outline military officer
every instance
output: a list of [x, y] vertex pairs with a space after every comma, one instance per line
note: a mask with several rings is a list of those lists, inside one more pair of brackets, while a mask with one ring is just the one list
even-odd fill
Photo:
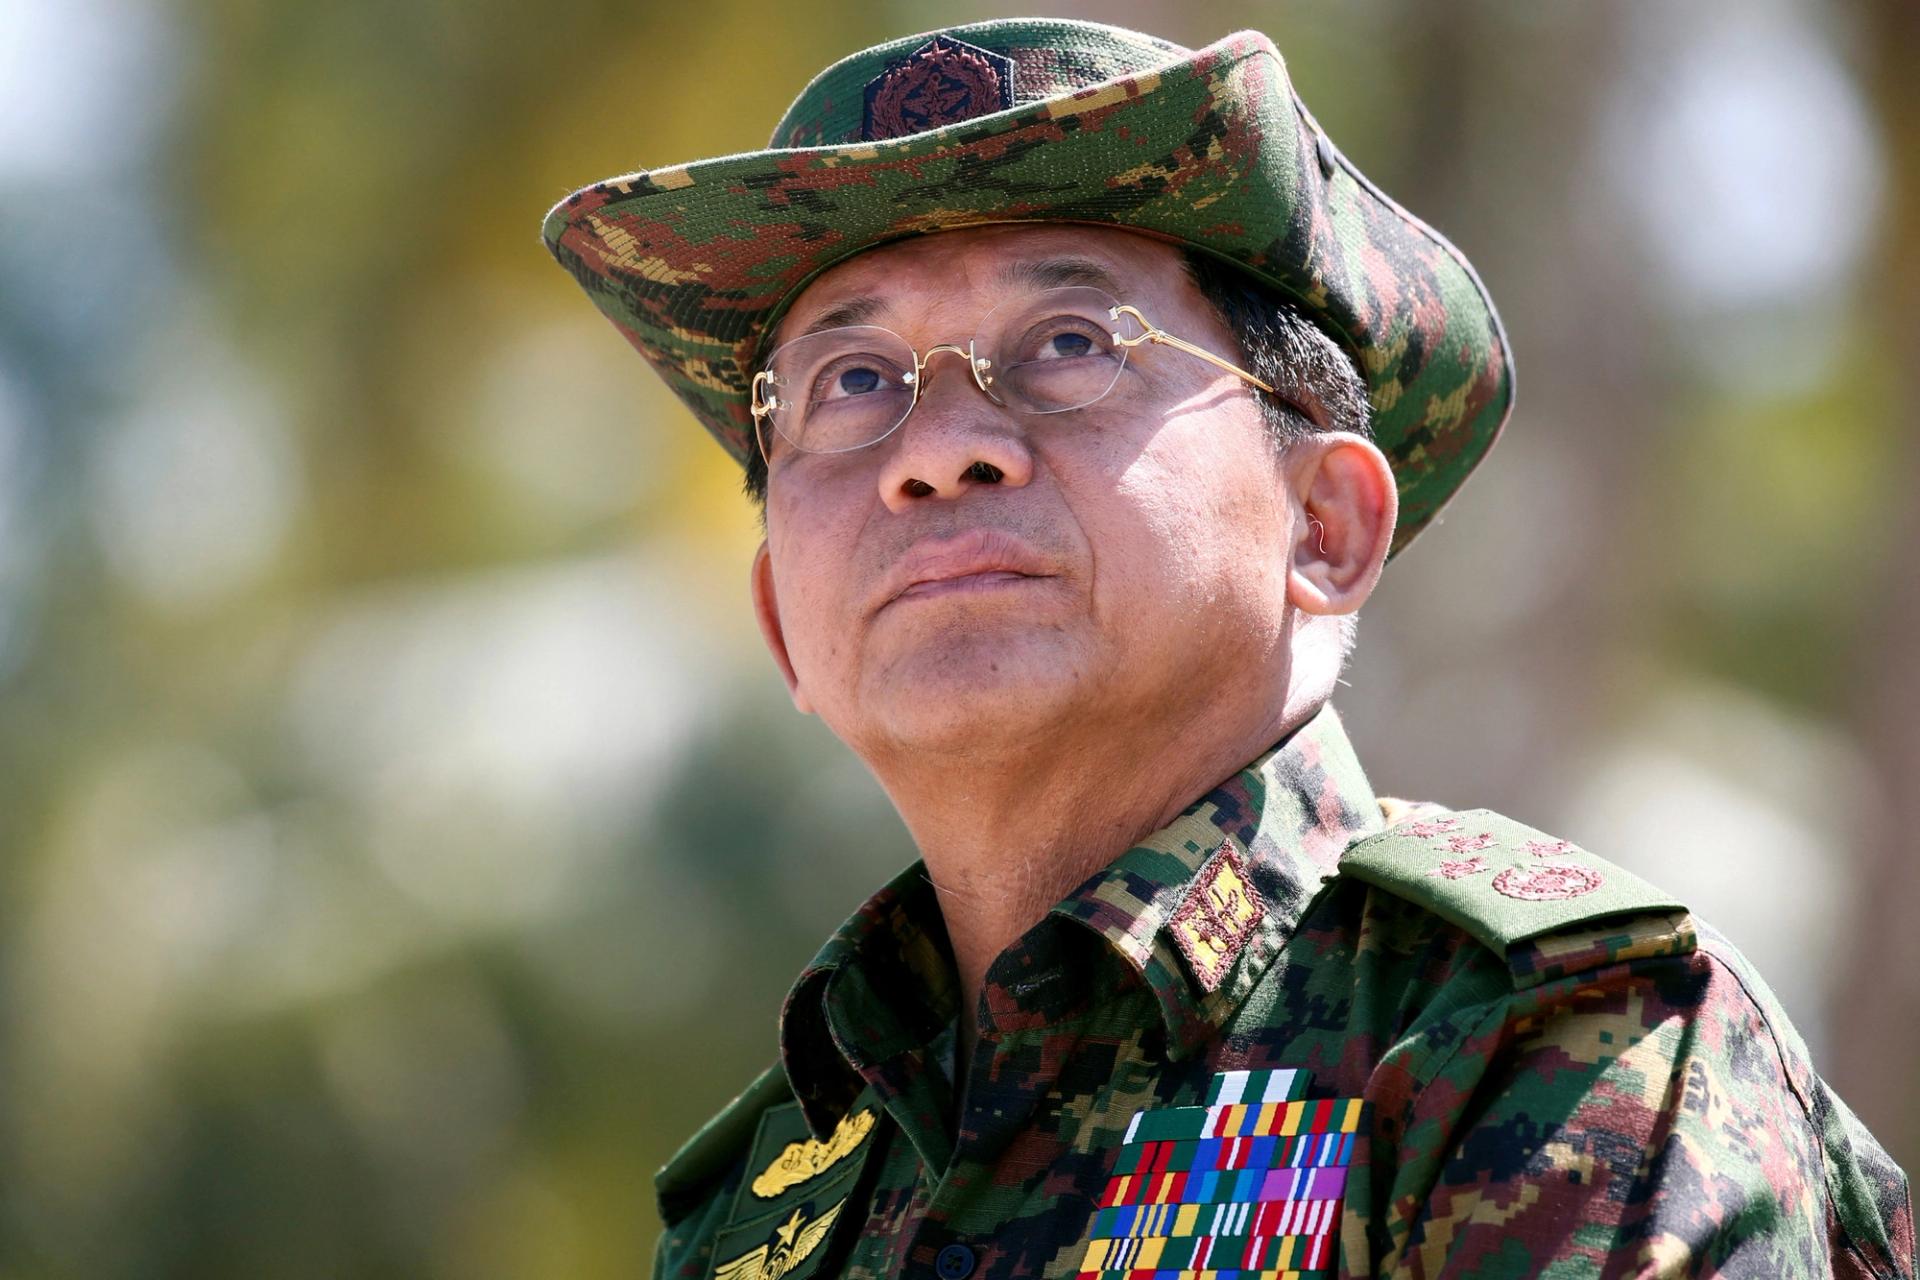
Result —
[[544, 243], [742, 466], [767, 532], [750, 572], [754, 612], [797, 708], [819, 715], [873, 771], [905, 819], [922, 857], [858, 909], [799, 977], [780, 1014], [780, 1057], [659, 1175], [660, 1275], [741, 1280], [843, 1276], [1913, 1276], [1913, 1225], [1905, 1177], [1816, 1073], [1790, 1023], [1741, 955], [1673, 898], [1586, 850], [1483, 808], [1458, 811], [1375, 796], [1329, 700], [1358, 610], [1383, 570], [1486, 456], [1511, 407], [1508, 346], [1485, 290], [1462, 254], [1361, 176], [1302, 107], [1270, 42], [1246, 32], [1196, 51], [1107, 25], [1032, 19], [969, 25], [855, 52], [808, 84], [762, 151], [600, 181], [555, 206]]

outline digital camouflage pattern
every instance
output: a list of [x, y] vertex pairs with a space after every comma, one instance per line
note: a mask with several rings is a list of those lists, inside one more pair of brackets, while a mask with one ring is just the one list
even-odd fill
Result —
[[[830, 941], [793, 987], [781, 1017], [781, 1060], [661, 1173], [660, 1277], [1057, 1277], [1078, 1275], [1136, 1114], [1203, 1104], [1225, 1071], [1301, 1070], [1309, 1099], [1356, 1099], [1366, 1108], [1346, 1169], [1337, 1274], [1352, 1277], [1913, 1276], [1913, 1222], [1905, 1177], [1819, 1077], [1778, 1003], [1733, 946], [1657, 892], [1584, 850], [1493, 814], [1376, 799], [1331, 707], [1078, 889], [997, 960], [987, 976], [963, 1113], [954, 1124], [956, 978], [935, 895], [918, 864], [877, 893]], [[1194, 919], [1231, 943], [1225, 965], [1175, 936]], [[1193, 896], [1240, 883], [1195, 917]], [[1227, 1269], [1123, 1274], [1235, 1276]]]
[[[1369, 386], [1375, 439], [1394, 465], [1401, 502], [1394, 554], [1427, 525], [1493, 445], [1512, 404], [1509, 348], [1488, 294], [1459, 250], [1380, 192], [1336, 150], [1296, 96], [1279, 53], [1263, 34], [1243, 31], [1196, 52], [1131, 31], [1083, 22], [1025, 19], [974, 24], [882, 44], [836, 63], [807, 86], [776, 128], [769, 150], [638, 172], [592, 184], [556, 204], [542, 226], [548, 249], [736, 460], [753, 449], [748, 387], [778, 321], [803, 286], [828, 267], [870, 247], [911, 235], [991, 223], [1033, 220], [1086, 222], [1130, 229], [1222, 256], [1301, 305], [1352, 353]], [[916, 56], [928, 64], [922, 82], [911, 81]]]

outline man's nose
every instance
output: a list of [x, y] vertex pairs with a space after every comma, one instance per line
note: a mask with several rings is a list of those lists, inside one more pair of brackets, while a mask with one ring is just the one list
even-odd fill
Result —
[[932, 358], [923, 371], [924, 384], [917, 404], [895, 433], [892, 451], [879, 471], [880, 497], [890, 510], [903, 513], [916, 502], [955, 498], [977, 485], [1023, 486], [1031, 479], [1033, 460], [1020, 417], [989, 400], [972, 379], [963, 354], [958, 360]]

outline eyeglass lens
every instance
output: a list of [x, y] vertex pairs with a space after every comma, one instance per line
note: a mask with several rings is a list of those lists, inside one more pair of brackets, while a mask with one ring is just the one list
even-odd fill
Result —
[[[1128, 349], [1114, 341], [1115, 332], [1136, 337], [1140, 326], [1129, 317], [1113, 319], [1114, 298], [1099, 289], [1075, 286], [1039, 291], [1007, 300], [987, 315], [972, 343], [973, 375], [983, 391], [1000, 404], [1024, 413], [1049, 414], [1085, 407], [1110, 393], [1126, 364]], [[860, 448], [884, 438], [903, 421], [915, 402], [915, 376], [931, 377], [939, 367], [939, 352], [919, 371], [914, 350], [901, 336], [879, 326], [846, 326], [799, 337], [777, 349], [767, 364], [773, 407], [768, 419], [786, 442], [806, 452], [833, 453]]]

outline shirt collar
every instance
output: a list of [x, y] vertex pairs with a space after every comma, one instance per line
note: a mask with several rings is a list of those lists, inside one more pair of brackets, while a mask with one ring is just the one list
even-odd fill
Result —
[[[1238, 1008], [1297, 927], [1308, 902], [1333, 875], [1347, 845], [1384, 827], [1381, 809], [1332, 705], [1326, 704], [1298, 729], [1195, 802], [1178, 819], [1127, 851], [1053, 907], [1048, 916], [1093, 930], [1150, 988], [1165, 1021], [1170, 1054], [1183, 1058], [1210, 1039]], [[829, 1129], [864, 1087], [904, 1086], [928, 1071], [941, 1033], [958, 1014], [958, 987], [945, 926], [923, 864], [916, 862], [871, 897], [832, 937], [796, 981], [782, 1010], [781, 1037], [785, 1071], [816, 1133]], [[1244, 878], [1252, 893], [1225, 893]]]
[[[1308, 903], [1336, 873], [1341, 854], [1351, 843], [1384, 828], [1383, 812], [1330, 702], [1289, 736], [1202, 797], [1174, 822], [1129, 850], [1053, 908], [1052, 914], [1078, 921], [1099, 933], [1141, 974], [1161, 1007], [1173, 1057], [1184, 1057], [1206, 1041], [1234, 1014], [1297, 927]], [[1255, 892], [1242, 908], [1210, 922], [1206, 899], [1219, 881], [1223, 864], [1242, 867]], [[1182, 933], [1191, 937], [1196, 906], [1203, 926], [1212, 922], [1220, 946], [1200, 964], [1182, 944]]]
[[791, 987], [781, 1013], [780, 1030], [782, 1061], [795, 1094], [816, 1136], [828, 1132], [865, 1087], [901, 1083], [935, 1063], [935, 1040], [958, 1017], [959, 989], [951, 949], [935, 892], [922, 862], [916, 861], [873, 895], [836, 931]]

